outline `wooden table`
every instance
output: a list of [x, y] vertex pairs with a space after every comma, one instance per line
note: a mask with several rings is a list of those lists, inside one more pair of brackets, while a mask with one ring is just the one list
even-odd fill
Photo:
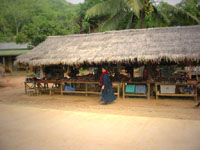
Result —
[[[151, 83], [154, 83], [152, 82], [124, 82], [123, 85], [123, 99], [127, 97], [125, 96], [129, 96], [142, 97], [146, 97], [149, 101], [150, 97], [150, 89]], [[138, 85], [146, 85], [147, 91], [147, 93], [146, 94], [132, 93], [127, 93], [125, 92], [125, 88], [127, 84]]]
[[[34, 82], [31, 82], [32, 85], [30, 87], [29, 83], [30, 82], [25, 82], [25, 91], [26, 95], [28, 92], [27, 92], [29, 88], [32, 87], [37, 95], [38, 95], [44, 92], [44, 93], [48, 93], [50, 95], [54, 94], [55, 92], [59, 92], [62, 96], [64, 92], [65, 93], [81, 93], [86, 95], [87, 97], [89, 93], [90, 94], [100, 94], [100, 89], [98, 89], [99, 85], [99, 82], [83, 81], [61, 81], [63, 80], [57, 81], [50, 81], [42, 80], [38, 80]], [[77, 86], [77, 84], [83, 84], [85, 85], [83, 89], [76, 91], [65, 91], [64, 88], [64, 84], [69, 84], [75, 86]], [[117, 92], [114, 93], [119, 99], [120, 95], [120, 83], [118, 82], [113, 82], [114, 85], [117, 85]], [[96, 89], [93, 88], [93, 90], [89, 89], [89, 85], [95, 85], [96, 87]], [[48, 85], [51, 84], [52, 84], [52, 86]]]
[[[63, 93], [77, 93], [86, 94], [84, 95], [88, 96], [88, 94], [95, 94], [99, 95], [100, 93], [100, 89], [97, 88], [99, 86], [99, 82], [89, 81], [61, 81], [61, 95], [63, 95]], [[65, 85], [62, 83], [66, 83], [71, 85], [74, 86], [77, 84], [82, 84], [84, 85], [84, 89], [80, 90], [72, 91], [65, 91], [63, 86]], [[114, 93], [119, 99], [120, 95], [120, 83], [118, 82], [113, 82], [113, 84], [117, 84], [117, 92]], [[89, 86], [87, 85], [91, 85], [89, 84], [93, 85], [92, 84], [96, 86], [96, 88], [97, 89], [93, 89], [93, 91], [87, 87]]]
[[25, 83], [24, 81], [25, 89], [25, 94], [28, 95], [32, 95], [30, 96], [34, 95], [38, 95], [37, 85], [35, 81], [26, 81]]
[[[195, 83], [191, 83], [187, 82], [183, 83], [177, 83], [161, 82], [157, 82], [155, 83], [156, 93], [156, 98], [157, 100], [159, 96], [163, 96], [178, 97], [194, 97], [195, 101], [197, 101], [197, 95], [198, 97], [197, 92], [197, 85], [199, 84]], [[176, 87], [179, 86], [193, 86], [193, 90], [195, 92], [190, 94], [186, 94], [170, 93], [161, 93], [160, 90], [160, 86], [163, 85], [175, 85]]]
[[[37, 80], [36, 83], [39, 95], [40, 94], [43, 92], [49, 93], [49, 95], [53, 95], [51, 94], [55, 93], [55, 91], [59, 91], [60, 93], [60, 83], [61, 85], [60, 81], [51, 81], [41, 80]], [[51, 86], [49, 85], [52, 84]]]

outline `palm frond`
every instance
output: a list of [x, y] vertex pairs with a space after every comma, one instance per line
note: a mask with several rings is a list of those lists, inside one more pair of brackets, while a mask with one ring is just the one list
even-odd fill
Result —
[[111, 17], [117, 16], [115, 15], [118, 13], [120, 13], [118, 12], [126, 8], [127, 6], [124, 0], [109, 0], [109, 2], [112, 14], [111, 13]]
[[107, 15], [110, 14], [110, 6], [108, 1], [104, 1], [100, 3], [95, 5], [96, 6], [94, 6], [90, 8], [86, 11], [86, 15], [85, 18], [87, 19], [91, 18], [95, 16]]
[[124, 16], [124, 14], [125, 13], [121, 12], [119, 13], [118, 13], [114, 16], [104, 22], [100, 27], [100, 31], [101, 31], [116, 30], [120, 22], [120, 19], [121, 21]]
[[99, 16], [106, 15], [112, 16], [111, 17], [116, 15], [121, 9], [125, 7], [125, 3], [124, 0], [107, 0], [109, 1], [104, 1], [92, 7], [86, 11], [86, 15], [85, 18], [91, 18], [95, 16]]
[[125, 0], [127, 4], [133, 11], [138, 18], [139, 18], [140, 14], [140, 11], [143, 7], [144, 9], [144, 3], [140, 0]]
[[173, 6], [168, 4], [169, 3], [162, 2], [161, 5], [162, 9], [164, 9], [164, 12], [169, 14], [170, 13], [177, 15], [182, 16], [182, 18], [192, 19], [190, 20], [196, 23], [199, 24], [200, 24], [200, 20], [195, 16], [184, 10], [184, 9]]
[[126, 29], [130, 29], [133, 19], [134, 15], [132, 12], [131, 17], [129, 17], [128, 23], [126, 27]]
[[153, 17], [160, 21], [164, 23], [169, 24], [170, 20], [167, 18], [166, 14], [165, 14], [157, 8], [154, 6], [153, 7], [154, 10], [152, 16], [153, 14]]

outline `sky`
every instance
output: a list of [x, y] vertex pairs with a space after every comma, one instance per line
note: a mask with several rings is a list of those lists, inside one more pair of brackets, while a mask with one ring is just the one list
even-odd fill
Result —
[[[172, 5], [174, 5], [180, 2], [182, 0], [161, 0], [167, 2]], [[74, 4], [78, 4], [79, 3], [84, 2], [84, 0], [65, 0]], [[157, 1], [162, 1], [160, 0], [154, 0]]]

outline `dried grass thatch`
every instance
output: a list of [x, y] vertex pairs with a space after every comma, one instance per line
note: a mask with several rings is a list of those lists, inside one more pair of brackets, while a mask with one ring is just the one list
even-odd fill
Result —
[[200, 25], [195, 26], [179, 27], [156, 28], [123, 30], [119, 31], [113, 31], [98, 33], [86, 34], [82, 34], [62, 36], [51, 36], [45, 41], [40, 44], [28, 53], [18, 56], [15, 64], [20, 65], [36, 66], [43, 65], [52, 65], [61, 64], [74, 65], [86, 63], [118, 62], [122, 62], [133, 61], [137, 58], [137, 61], [158, 61], [164, 58], [169, 60], [178, 62], [187, 59], [194, 61], [200, 61]]

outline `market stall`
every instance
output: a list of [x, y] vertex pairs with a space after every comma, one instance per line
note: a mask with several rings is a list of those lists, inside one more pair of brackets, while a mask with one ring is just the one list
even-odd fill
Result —
[[162, 79], [161, 81], [161, 79], [155, 83], [156, 99], [157, 99], [162, 96], [179, 97], [193, 97], [196, 101], [198, 97], [198, 77], [200, 74], [200, 70], [199, 66], [184, 66], [178, 67], [176, 64], [175, 66], [171, 66], [167, 68], [169, 69], [161, 70], [160, 72]]
[[198, 86], [197, 82], [195, 83], [186, 82], [184, 83], [174, 83], [166, 82], [164, 83], [155, 83], [156, 91], [156, 99], [158, 99], [158, 97], [162, 96], [179, 97], [193, 97], [195, 101], [196, 99], [197, 101], [197, 84]]
[[[32, 84], [32, 87], [37, 95], [42, 94], [47, 94], [52, 95], [57, 93], [62, 95], [65, 94], [83, 94], [87, 96], [90, 94], [95, 94], [99, 95], [100, 93], [100, 88], [98, 80], [101, 73], [100, 71], [96, 70], [94, 70], [99, 68], [92, 67], [84, 67], [79, 67], [79, 70], [77, 67], [51, 66], [44, 67], [46, 66], [44, 66], [39, 68], [35, 68], [35, 73], [34, 71], [35, 76], [33, 77], [28, 77], [25, 83], [25, 92], [30, 87], [29, 84]], [[120, 94], [120, 82], [113, 82], [113, 90], [115, 95], [119, 98]], [[60, 73], [55, 74], [54, 70], [56, 69], [54, 68], [59, 68]], [[98, 69], [101, 70], [101, 67]]]
[[123, 83], [123, 98], [127, 97], [125, 96], [140, 97], [146, 97], [149, 101], [151, 92], [150, 85], [152, 83], [148, 82], [125, 82], [127, 83]]
[[[37, 81], [36, 87], [39, 92], [38, 93], [62, 94], [81, 93], [85, 95], [92, 94], [99, 94], [100, 90], [98, 87], [100, 67], [103, 63], [110, 67], [109, 74], [111, 79], [115, 86], [113, 86], [117, 96], [128, 97], [144, 97], [148, 99], [166, 97], [170, 96], [171, 97], [193, 97], [197, 100], [198, 92], [198, 78], [194, 78], [195, 74], [197, 77], [200, 73], [196, 73], [191, 68], [198, 68], [200, 65], [200, 25], [195, 26], [159, 28], [113, 31], [99, 33], [71, 35], [65, 36], [55, 36], [49, 37], [43, 42], [29, 52], [18, 57], [15, 64], [19, 66], [27, 66], [35, 69]], [[41, 82], [56, 82], [56, 85], [47, 86], [46, 83]]]

